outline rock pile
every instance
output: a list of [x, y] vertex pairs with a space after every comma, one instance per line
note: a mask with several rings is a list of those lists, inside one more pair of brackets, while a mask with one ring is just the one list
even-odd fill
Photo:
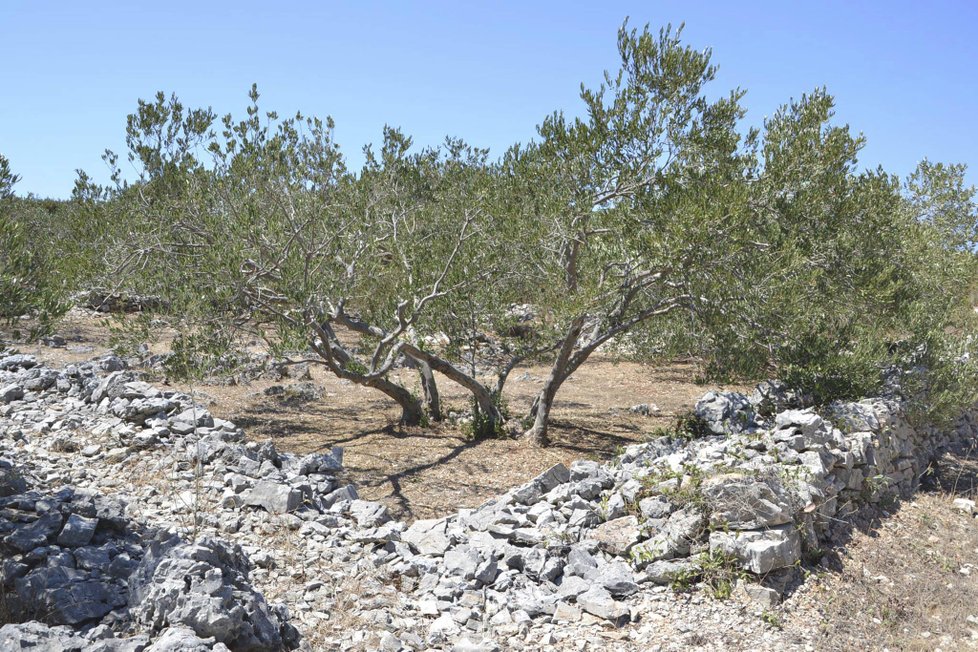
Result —
[[[664, 439], [629, 447], [616, 463], [576, 462], [568, 469], [560, 465], [476, 509], [442, 519], [416, 522], [378, 555], [396, 574], [414, 579], [408, 582], [424, 614], [438, 617], [427, 642], [432, 645], [459, 634], [482, 632], [487, 623], [499, 634], [513, 633], [532, 618], [574, 622], [588, 614], [620, 624], [639, 615], [630, 598], [646, 585], [666, 584], [698, 576], [717, 562], [737, 567], [768, 587], [784, 588], [806, 552], [815, 556], [832, 537], [832, 526], [864, 504], [910, 494], [935, 448], [947, 442], [945, 434], [930, 430], [919, 432], [908, 426], [896, 401], [877, 400], [832, 404], [822, 417], [811, 408], [782, 410], [766, 420], [759, 416], [759, 403], [772, 400], [768, 391], [755, 396], [709, 393], [697, 404], [696, 413], [712, 436], [690, 440]], [[976, 413], [962, 418], [954, 437], [978, 437]], [[778, 599], [775, 590], [756, 592], [765, 601]]]
[[[953, 432], [911, 428], [896, 399], [874, 399], [813, 409], [775, 383], [764, 384], [753, 396], [710, 392], [697, 405], [697, 438], [662, 438], [630, 447], [613, 463], [579, 462], [558, 466], [476, 508], [408, 525], [392, 520], [384, 505], [359, 499], [354, 486], [342, 482], [342, 450], [304, 456], [281, 453], [270, 443], [247, 442], [237, 426], [214, 417], [185, 394], [153, 388], [113, 357], [55, 372], [27, 356], [0, 357], [0, 474], [0, 537], [8, 558], [3, 567], [3, 590], [15, 596], [15, 620], [38, 618], [55, 627], [28, 623], [3, 627], [0, 636], [110, 649], [287, 648], [299, 644], [293, 626], [341, 649], [491, 649], [557, 642], [570, 630], [604, 622], [619, 626], [642, 619], [666, 584], [687, 583], [722, 568], [734, 577], [753, 577], [752, 599], [773, 604], [805, 555], [815, 556], [834, 536], [834, 525], [863, 505], [911, 493], [932, 454], [952, 439], [978, 437], [978, 413], [965, 414]], [[114, 492], [129, 498], [128, 508], [105, 494]], [[283, 598], [284, 604], [269, 604], [262, 595]]]
[[[30, 356], [10, 356], [0, 359], [0, 373], [5, 385], [0, 451], [9, 457], [0, 458], [0, 582], [5, 620], [26, 623], [5, 625], [0, 632], [0, 640], [57, 649], [156, 650], [210, 649], [218, 644], [241, 650], [275, 650], [296, 648], [299, 637], [282, 605], [270, 607], [249, 582], [250, 563], [239, 546], [204, 537], [194, 543], [129, 517], [121, 499], [76, 488], [65, 480], [84, 480], [62, 465], [50, 465], [30, 440], [38, 435], [55, 454], [75, 454], [89, 464], [93, 458], [123, 457], [148, 448], [172, 433], [161, 421], [186, 434], [188, 421], [215, 424], [204, 411], [195, 419], [195, 409], [183, 410], [187, 397], [161, 392], [119, 370], [100, 380], [96, 370], [122, 366], [115, 358], [56, 372], [38, 366]], [[103, 454], [98, 443], [83, 447], [72, 434], [85, 425], [112, 433], [119, 443], [128, 442]], [[100, 413], [116, 415], [110, 422], [93, 418]], [[94, 410], [84, 408], [95, 401], [102, 404]]]

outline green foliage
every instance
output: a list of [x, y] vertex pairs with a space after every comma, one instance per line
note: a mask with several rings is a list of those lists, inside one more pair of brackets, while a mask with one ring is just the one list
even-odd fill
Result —
[[606, 73], [604, 82], [596, 88], [581, 87], [585, 116], [571, 121], [560, 112], [548, 116], [538, 129], [540, 140], [509, 151], [501, 164], [510, 188], [505, 199], [520, 227], [514, 231], [520, 240], [512, 242], [533, 278], [534, 302], [546, 306], [551, 319], [547, 322], [558, 334], [583, 313], [593, 322], [591, 339], [604, 341], [642, 324], [655, 314], [664, 316], [689, 306], [695, 291], [690, 282], [711, 269], [721, 269], [735, 249], [727, 246], [720, 234], [730, 228], [725, 202], [741, 193], [744, 159], [737, 150], [742, 140], [734, 128], [744, 112], [739, 105], [740, 91], [710, 102], [704, 88], [716, 75], [708, 53], [680, 43], [681, 30], [664, 29], [657, 33], [626, 28], [619, 30], [620, 70]]
[[[123, 314], [102, 320], [101, 324], [109, 333], [109, 346], [118, 356], [129, 357], [137, 354], [139, 346], [150, 339], [150, 320], [148, 315], [140, 314], [133, 316]], [[180, 345], [177, 341], [174, 348]]]
[[[881, 170], [859, 170], [857, 158], [865, 140], [834, 119], [834, 99], [822, 88], [787, 103], [758, 129], [743, 129], [742, 90], [719, 93], [709, 87], [717, 74], [710, 52], [682, 43], [682, 29], [634, 29], [624, 24], [617, 35], [620, 65], [595, 86], [581, 87], [581, 118], [555, 112], [541, 121], [536, 140], [510, 148], [499, 160], [458, 139], [420, 150], [405, 133], [387, 126], [360, 170], [350, 170], [333, 136], [333, 120], [263, 111], [255, 86], [242, 115], [217, 117], [210, 108], [187, 109], [174, 94], [140, 102], [126, 124], [126, 158], [137, 172], [135, 181], [124, 180], [116, 153], [104, 153], [115, 184], [103, 189], [81, 171], [70, 202], [14, 198], [15, 174], [0, 156], [0, 305], [8, 321], [28, 312], [43, 331], [63, 312], [73, 291], [93, 288], [158, 297], [158, 309], [182, 332], [170, 372], [195, 376], [207, 365], [230, 367], [234, 346], [258, 338], [276, 355], [313, 351], [335, 374], [408, 399], [387, 377], [402, 356], [436, 356], [438, 372], [466, 376], [475, 396], [480, 374], [508, 369], [513, 360], [552, 356], [557, 382], [546, 399], [600, 346], [643, 360], [684, 356], [699, 360], [711, 380], [778, 376], [822, 402], [879, 392], [883, 370], [898, 369], [919, 420], [946, 420], [978, 398], [978, 318], [972, 308], [978, 286], [978, 209], [963, 166], [924, 162], [904, 183]], [[482, 437], [501, 433], [501, 409], [484, 386], [472, 431]], [[684, 420], [666, 434], [688, 437], [704, 434], [696, 421]], [[530, 303], [533, 318], [519, 322], [510, 308]], [[147, 337], [137, 319], [132, 337]]]
[[906, 181], [906, 193], [911, 210], [918, 221], [931, 227], [947, 249], [974, 252], [978, 244], [978, 205], [976, 201], [976, 189], [965, 185], [966, 166], [959, 164], [946, 165], [942, 163], [933, 163], [924, 159]]
[[[471, 421], [466, 421], [462, 427], [462, 433], [465, 438], [473, 440], [506, 437], [507, 433], [502, 422], [493, 419], [482, 410], [477, 401], [473, 400], [470, 403], [472, 411]], [[507, 409], [503, 400], [497, 396], [494, 396], [496, 406], [504, 416], [507, 416]]]
[[44, 231], [36, 227], [58, 206], [49, 203], [15, 198], [13, 188], [20, 178], [11, 171], [8, 159], [0, 154], [0, 322], [17, 326], [15, 336], [19, 335], [20, 316], [29, 316], [27, 338], [33, 339], [49, 332], [55, 323], [69, 308], [67, 301], [67, 285], [54, 260], [53, 252], [45, 248]]
[[13, 186], [20, 180], [20, 176], [13, 173], [10, 167], [9, 160], [0, 153], [0, 201], [9, 200], [13, 195]]
[[783, 628], [783, 623], [779, 615], [772, 611], [766, 609], [762, 611], [760, 618], [762, 622], [774, 629], [778, 629], [779, 630]]
[[641, 479], [642, 485], [637, 501], [647, 496], [662, 495], [678, 508], [693, 508], [704, 512], [708, 511], [708, 501], [701, 487], [707, 477], [706, 472], [700, 467], [692, 463], [685, 463], [677, 471], [667, 467], [655, 469]]
[[[762, 254], [746, 260], [726, 288], [735, 297], [734, 306], [705, 308], [700, 328], [711, 378], [778, 376], [822, 402], [868, 395], [880, 391], [884, 370], [925, 364], [939, 383], [925, 404], [930, 417], [953, 412], [975, 400], [972, 371], [952, 361], [974, 346], [975, 320], [967, 298], [976, 277], [975, 256], [964, 250], [975, 232], [974, 190], [962, 187], [962, 168], [922, 164], [903, 192], [899, 181], [879, 170], [856, 173], [856, 157], [864, 141], [850, 135], [848, 127], [833, 126], [833, 99], [822, 89], [785, 106], [765, 125], [759, 170], [751, 186], [750, 237], [763, 245]], [[920, 346], [927, 350], [926, 363], [919, 359]], [[956, 342], [957, 356], [949, 354]]]
[[199, 380], [216, 373], [232, 373], [238, 366], [235, 356], [227, 354], [232, 344], [221, 331], [202, 330], [195, 332], [179, 332], [171, 345], [171, 355], [164, 361], [164, 368], [168, 378], [189, 381]]
[[710, 551], [699, 555], [694, 559], [695, 566], [676, 575], [670, 585], [673, 590], [678, 592], [690, 590], [698, 582], [702, 582], [712, 597], [716, 599], [725, 600], [731, 596], [738, 581], [745, 581], [750, 577], [736, 558], [719, 551]]

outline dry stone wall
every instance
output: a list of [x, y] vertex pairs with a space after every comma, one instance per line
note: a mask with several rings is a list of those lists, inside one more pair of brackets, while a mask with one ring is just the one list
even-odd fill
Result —
[[[697, 403], [698, 438], [663, 437], [631, 447], [610, 464], [584, 461], [560, 465], [474, 509], [411, 524], [393, 521], [382, 504], [360, 500], [353, 485], [342, 482], [342, 450], [300, 457], [279, 452], [269, 443], [248, 442], [235, 424], [215, 418], [185, 394], [153, 387], [112, 357], [53, 371], [28, 356], [0, 355], [0, 576], [8, 624], [0, 629], [0, 649], [13, 640], [32, 641], [45, 649], [163, 650], [192, 649], [287, 649], [305, 645], [299, 634], [345, 618], [361, 625], [334, 629], [330, 640], [340, 649], [517, 649], [526, 630], [562, 623], [583, 628], [596, 621], [622, 625], [642, 618], [649, 592], [666, 584], [690, 582], [721, 567], [734, 576], [752, 577], [751, 596], [771, 604], [792, 581], [802, 560], [833, 544], [840, 523], [863, 506], [911, 494], [934, 455], [953, 441], [978, 437], [978, 413], [970, 411], [950, 430], [911, 428], [896, 397], [833, 404], [817, 410], [776, 383], [763, 383], [752, 396], [710, 392]], [[353, 580], [362, 594], [349, 603], [338, 593]]]

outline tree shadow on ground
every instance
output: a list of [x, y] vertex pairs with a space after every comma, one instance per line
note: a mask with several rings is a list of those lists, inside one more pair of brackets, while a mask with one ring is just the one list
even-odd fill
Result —
[[[466, 451], [477, 448], [489, 441], [485, 439], [472, 439], [464, 441], [436, 459], [423, 463], [389, 474], [378, 479], [380, 484], [391, 484], [391, 492], [385, 497], [393, 501], [394, 505], [387, 505], [396, 518], [411, 520], [415, 517], [411, 501], [404, 493], [402, 483], [410, 480], [437, 466], [448, 463]], [[349, 469], [354, 472], [359, 469]]]
[[921, 491], [951, 495], [955, 497], [973, 498], [978, 490], [978, 443], [973, 442], [968, 444], [962, 443], [958, 445], [930, 466], [921, 479]]
[[551, 446], [556, 449], [566, 450], [590, 458], [609, 459], [619, 453], [626, 446], [637, 443], [635, 439], [626, 437], [604, 430], [599, 430], [569, 421], [557, 420], [552, 420], [550, 425], [551, 441]]
[[[642, 441], [646, 423], [636, 424], [604, 414], [553, 419], [551, 426], [552, 445], [545, 449], [522, 448], [522, 442], [467, 439], [458, 426], [443, 421], [424, 427], [403, 427], [396, 422], [397, 406], [381, 397], [349, 403], [325, 399], [300, 401], [255, 395], [255, 399], [228, 416], [253, 439], [270, 439], [283, 449], [300, 454], [329, 451], [335, 446], [346, 448], [344, 479], [363, 489], [364, 496], [385, 502], [397, 517], [409, 519], [442, 515], [445, 510], [474, 505], [532, 477], [558, 461], [568, 464], [575, 459], [609, 460], [629, 445]], [[507, 455], [511, 462], [500, 465]], [[569, 402], [585, 407], [584, 403]], [[496, 442], [481, 449], [488, 442]]]

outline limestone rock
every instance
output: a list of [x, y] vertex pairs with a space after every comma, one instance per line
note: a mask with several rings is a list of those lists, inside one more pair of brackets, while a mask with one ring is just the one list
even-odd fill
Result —
[[25, 389], [21, 385], [15, 384], [10, 384], [0, 388], [0, 403], [8, 403], [23, 399], [25, 395]]
[[71, 628], [63, 626], [52, 627], [35, 621], [30, 621], [19, 624], [7, 624], [0, 628], [0, 650], [29, 650], [33, 652], [81, 652], [87, 649], [90, 642], [75, 634]]
[[740, 474], [727, 474], [707, 479], [701, 488], [707, 498], [711, 511], [710, 519], [712, 527], [742, 530], [756, 529], [785, 524], [792, 520], [790, 499], [784, 489], [776, 479], [765, 480]]
[[754, 409], [745, 395], [735, 392], [708, 392], [695, 404], [694, 413], [706, 426], [710, 431], [716, 434], [735, 434], [745, 431], [754, 425]]
[[630, 618], [630, 610], [624, 605], [615, 601], [611, 595], [606, 589], [597, 586], [578, 596], [577, 604], [586, 612], [612, 622], [619, 626], [628, 622]]
[[623, 556], [640, 540], [641, 532], [636, 516], [627, 516], [603, 523], [592, 530], [588, 536], [594, 539], [602, 550], [616, 556]]
[[254, 488], [244, 494], [243, 501], [245, 505], [259, 506], [271, 513], [287, 513], [295, 511], [302, 504], [302, 492], [289, 486], [272, 482], [263, 481], [256, 484]]
[[401, 539], [410, 544], [422, 555], [442, 556], [449, 547], [451, 542], [446, 533], [446, 525], [444, 519], [422, 519], [415, 522], [402, 534]]
[[797, 529], [793, 524], [763, 530], [741, 531], [715, 531], [710, 534], [710, 550], [732, 556], [739, 560], [746, 569], [756, 574], [764, 574], [776, 569], [788, 567], [797, 562], [801, 556], [800, 536]]
[[184, 625], [201, 638], [213, 638], [233, 649], [251, 651], [288, 649], [295, 643], [297, 635], [293, 628], [265, 603], [265, 599], [250, 586], [247, 574], [247, 562], [240, 549], [204, 536], [198, 543], [183, 543], [173, 539], [158, 539], [152, 543], [142, 563], [129, 581], [131, 599], [130, 608], [135, 618], [155, 631], [161, 631], [165, 626]]
[[955, 510], [962, 512], [968, 515], [972, 515], [976, 513], [976, 501], [965, 498], [954, 498], [952, 505]]
[[98, 525], [98, 518], [88, 518], [75, 514], [71, 514], [68, 518], [57, 539], [58, 545], [66, 547], [76, 547], [88, 545], [92, 538]]

